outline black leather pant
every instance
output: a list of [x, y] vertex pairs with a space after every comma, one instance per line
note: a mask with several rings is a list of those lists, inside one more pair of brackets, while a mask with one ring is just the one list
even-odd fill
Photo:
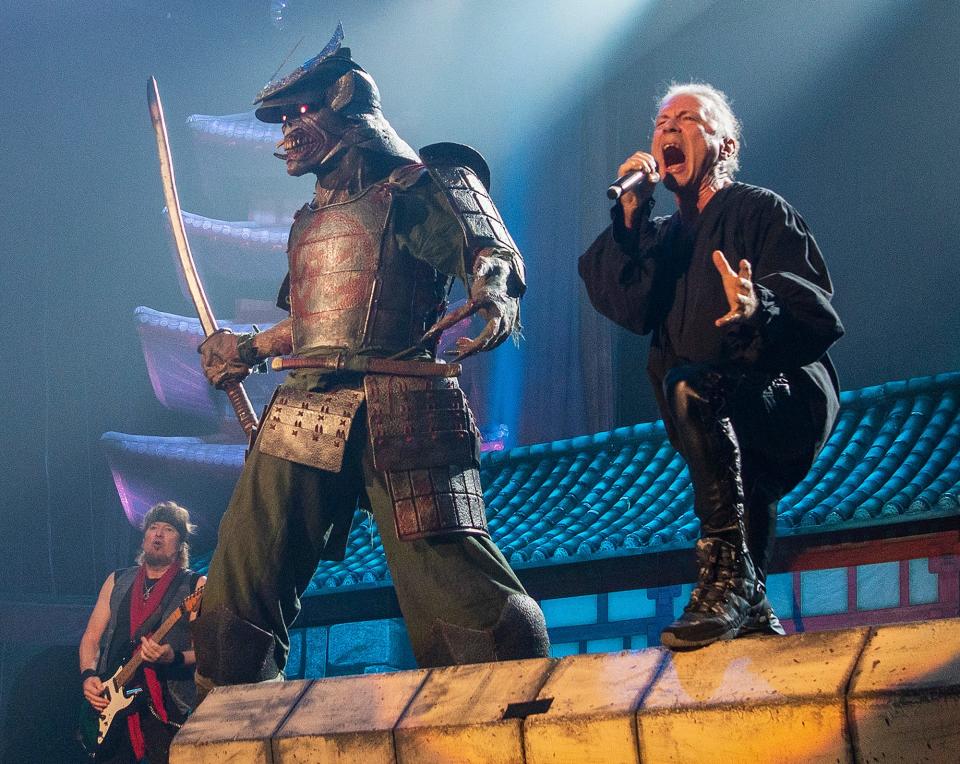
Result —
[[719, 537], [749, 551], [761, 580], [765, 577], [775, 535], [778, 502], [804, 477], [815, 455], [817, 432], [812, 412], [800, 389], [781, 375], [689, 364], [672, 368], [664, 379], [664, 393], [669, 415], [667, 425], [671, 440], [688, 464], [694, 491], [694, 508], [701, 525], [701, 537]]

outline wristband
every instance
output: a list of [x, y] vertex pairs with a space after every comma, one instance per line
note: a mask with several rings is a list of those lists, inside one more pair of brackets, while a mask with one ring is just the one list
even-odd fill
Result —
[[81, 671], [80, 675], [81, 683], [85, 682], [86, 678], [94, 677], [98, 676], [97, 671], [93, 669], [89, 668]]
[[[258, 331], [252, 332], [254, 333], [242, 335], [237, 344], [237, 353], [240, 360], [249, 367], [255, 366], [261, 359], [253, 341]], [[255, 331], [258, 328], [254, 327]]]
[[185, 660], [184, 655], [182, 651], [174, 651], [174, 656], [172, 661], [169, 665], [172, 667], [178, 667], [184, 665]]

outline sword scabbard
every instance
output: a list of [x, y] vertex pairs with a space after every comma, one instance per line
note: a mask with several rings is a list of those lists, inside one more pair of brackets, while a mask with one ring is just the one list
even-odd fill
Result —
[[344, 359], [338, 356], [330, 357], [276, 357], [271, 360], [270, 366], [273, 371], [281, 371], [301, 369], [321, 369], [333, 371], [346, 371], [370, 374], [381, 374], [403, 376], [446, 378], [456, 377], [460, 375], [462, 368], [458, 363], [447, 364], [428, 361], [407, 361], [358, 356]]

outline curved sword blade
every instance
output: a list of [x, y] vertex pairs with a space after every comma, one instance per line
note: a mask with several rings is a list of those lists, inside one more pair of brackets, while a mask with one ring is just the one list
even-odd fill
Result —
[[[164, 116], [156, 80], [150, 76], [148, 83], [148, 104], [157, 144], [164, 198], [178, 257], [179, 265], [205, 335], [209, 336], [219, 329], [218, 325], [198, 274], [188, 241], [182, 217]], [[257, 418], [241, 383], [235, 382], [224, 387], [242, 427], [248, 435], [258, 426]]]
[[156, 138], [164, 198], [181, 270], [205, 335], [208, 336], [220, 329], [218, 325], [198, 274], [186, 234], [181, 212], [163, 110], [155, 78], [150, 77], [148, 84], [148, 104]]

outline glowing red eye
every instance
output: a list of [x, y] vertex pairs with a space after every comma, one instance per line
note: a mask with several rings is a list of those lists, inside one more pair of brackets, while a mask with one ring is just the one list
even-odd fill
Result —
[[308, 105], [301, 105], [299, 108], [300, 113], [303, 114], [307, 113], [308, 109]]
[[282, 115], [282, 121], [285, 122], [287, 121], [287, 115]]

